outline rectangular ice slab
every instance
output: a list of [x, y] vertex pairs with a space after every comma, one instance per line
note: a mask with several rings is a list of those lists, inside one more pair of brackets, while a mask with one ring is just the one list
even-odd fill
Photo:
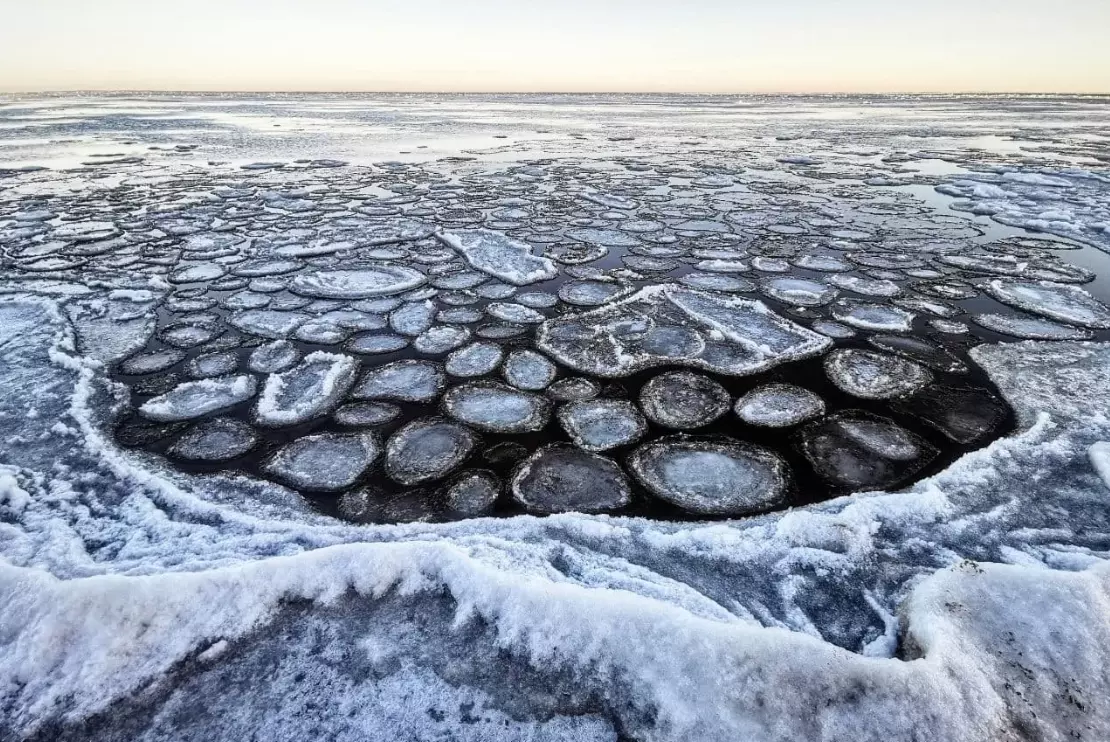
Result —
[[548, 320], [540, 328], [536, 345], [562, 363], [584, 373], [610, 378], [621, 377], [659, 365], [683, 365], [729, 375], [745, 375], [760, 372], [779, 364], [819, 354], [831, 345], [831, 340], [778, 315], [759, 301], [725, 296], [683, 288], [673, 283], [645, 288], [627, 298], [592, 311]]

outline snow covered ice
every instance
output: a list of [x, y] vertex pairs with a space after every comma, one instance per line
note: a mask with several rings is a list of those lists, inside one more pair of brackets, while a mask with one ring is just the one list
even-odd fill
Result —
[[[1108, 739], [1110, 490], [1110, 237], [1101, 98], [742, 98], [723, 96], [57, 96], [0, 99], [0, 697], [0, 738], [41, 742], [285, 740], [700, 741]], [[279, 129], [258, 131], [266, 116], [288, 118]]]

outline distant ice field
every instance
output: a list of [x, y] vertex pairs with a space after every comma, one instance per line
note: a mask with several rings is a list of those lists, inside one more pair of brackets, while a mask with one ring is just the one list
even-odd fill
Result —
[[708, 96], [110, 95], [2, 96], [0, 100], [0, 585], [0, 739], [770, 740], [1088, 738], [1110, 736], [1104, 661], [1110, 481], [1110, 99], [1095, 96], [751, 97]]

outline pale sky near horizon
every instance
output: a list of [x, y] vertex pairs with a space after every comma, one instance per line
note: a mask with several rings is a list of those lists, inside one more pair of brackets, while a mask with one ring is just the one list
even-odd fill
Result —
[[913, 3], [877, 0], [560, 0], [556, 3], [497, 0], [287, 0], [0, 0], [0, 91], [140, 89], [145, 90], [832, 92], [930, 91], [1110, 92], [1110, 0], [935, 0]]

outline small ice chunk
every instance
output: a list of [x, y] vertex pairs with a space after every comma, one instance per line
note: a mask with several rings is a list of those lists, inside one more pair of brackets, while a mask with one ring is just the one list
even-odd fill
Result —
[[644, 412], [651, 421], [670, 428], [685, 429], [701, 427], [717, 419], [728, 410], [731, 399], [725, 388], [709, 377], [686, 371], [674, 371], [660, 374], [643, 385], [640, 394], [640, 402]]
[[254, 430], [247, 423], [231, 418], [217, 418], [200, 422], [180, 437], [167, 451], [170, 456], [188, 460], [215, 462], [221, 462], [236, 458], [246, 453], [256, 445], [258, 437]]
[[417, 336], [413, 342], [413, 346], [416, 351], [423, 354], [434, 355], [446, 353], [455, 349], [467, 342], [472, 335], [467, 328], [448, 325], [437, 325], [427, 329]]
[[518, 433], [539, 431], [547, 425], [550, 415], [551, 403], [544, 397], [519, 390], [492, 380], [483, 380], [460, 385], [449, 390], [443, 397], [443, 408], [448, 415], [479, 430], [502, 433]]
[[419, 402], [429, 402], [438, 397], [445, 384], [445, 377], [440, 365], [429, 361], [415, 360], [401, 360], [380, 366], [367, 372], [355, 389], [352, 396], [359, 399], [374, 399]]
[[301, 353], [293, 343], [286, 340], [277, 340], [260, 346], [253, 350], [248, 360], [248, 368], [257, 373], [279, 373], [292, 367], [301, 358]]
[[199, 355], [190, 360], [186, 367], [186, 373], [191, 377], [197, 379], [228, 375], [234, 373], [238, 366], [238, 355], [232, 352], [220, 352]]
[[477, 469], [462, 472], [452, 479], [445, 491], [448, 506], [453, 512], [467, 516], [475, 516], [485, 514], [493, 508], [501, 492], [501, 482], [492, 471]]
[[857, 349], [838, 349], [828, 354], [824, 360], [824, 367], [827, 375], [840, 390], [863, 399], [887, 399], [910, 395], [920, 390], [932, 381], [933, 375], [928, 369], [915, 362], [897, 356]]
[[825, 305], [835, 299], [838, 293], [837, 289], [827, 284], [809, 279], [793, 277], [776, 277], [765, 280], [762, 285], [763, 293], [772, 298], [791, 305], [812, 307]]
[[717, 440], [699, 440], [680, 435], [661, 438], [639, 447], [629, 457], [629, 466], [636, 478], [654, 495], [687, 511], [702, 515], [718, 515], [737, 516], [766, 510], [782, 505], [787, 491], [789, 471], [785, 461], [770, 450], [731, 439]]
[[479, 341], [458, 349], [448, 356], [445, 365], [447, 373], [453, 376], [465, 378], [481, 376], [494, 372], [500, 364], [504, 355], [502, 348], [495, 343]]
[[530, 246], [497, 232], [482, 229], [451, 232], [437, 232], [436, 238], [458, 252], [476, 269], [513, 285], [521, 286], [552, 279], [559, 273], [551, 259], [534, 256]]
[[1006, 420], [1007, 408], [1004, 402], [986, 389], [971, 387], [956, 387], [934, 384], [911, 397], [895, 401], [893, 406], [896, 410], [921, 420], [955, 442], [966, 445], [983, 439], [994, 432]]
[[257, 390], [257, 382], [253, 376], [243, 375], [187, 382], [180, 384], [170, 391], [149, 400], [139, 407], [139, 414], [148, 419], [160, 422], [186, 420], [229, 409], [253, 397]]
[[1083, 288], [1068, 284], [1060, 284], [1046, 281], [1032, 282], [1011, 281], [997, 279], [987, 283], [986, 292], [1002, 303], [1068, 324], [1094, 329], [1110, 329], [1110, 309]]
[[327, 413], [337, 405], [353, 384], [359, 368], [359, 362], [349, 356], [318, 351], [307, 355], [300, 364], [285, 372], [270, 375], [267, 379], [255, 408], [255, 416], [258, 424], [267, 427], [276, 427], [301, 424]]
[[442, 478], [463, 463], [473, 450], [478, 437], [466, 427], [442, 418], [432, 417], [412, 421], [403, 426], [392, 435], [386, 445], [385, 468], [388, 475], [400, 484], [410, 485]]
[[390, 327], [399, 334], [415, 337], [426, 331], [434, 324], [436, 312], [436, 305], [430, 300], [408, 302], [392, 312], [389, 316]]
[[599, 512], [618, 509], [627, 505], [631, 498], [629, 482], [620, 467], [613, 461], [597, 454], [590, 453], [570, 444], [554, 443], [541, 447], [518, 466], [511, 479], [511, 488], [514, 499], [530, 511], [539, 513], [580, 512]]
[[376, 335], [359, 335], [348, 341], [344, 347], [350, 352], [358, 354], [386, 354], [398, 351], [408, 346], [409, 340], [401, 336], [390, 334], [380, 334]]
[[842, 301], [833, 307], [833, 315], [837, 320], [857, 328], [874, 331], [893, 332], [907, 332], [911, 330], [913, 321], [916, 315], [912, 312], [894, 306], [850, 301]]
[[375, 436], [370, 433], [345, 435], [327, 433], [304, 436], [281, 448], [264, 466], [266, 472], [286, 484], [300, 490], [328, 492], [342, 490], [352, 486], [379, 456], [380, 448]]
[[802, 429], [800, 436], [800, 448], [815, 471], [823, 478], [835, 486], [846, 489], [877, 488], [891, 487], [909, 478], [933, 460], [938, 452], [932, 445], [915, 434], [902, 428], [890, 420], [858, 411], [850, 411], [836, 414]]
[[554, 400], [567, 402], [592, 399], [598, 396], [600, 392], [600, 385], [595, 381], [581, 377], [571, 377], [558, 380], [547, 389], [548, 396]]
[[647, 432], [647, 423], [640, 411], [631, 403], [623, 400], [597, 399], [572, 402], [560, 408], [558, 415], [559, 422], [576, 445], [588, 451], [600, 452], [632, 443], [640, 439]]
[[972, 321], [988, 330], [1018, 338], [1036, 340], [1086, 340], [1092, 338], [1092, 333], [1087, 329], [1065, 325], [1047, 319], [1036, 317], [990, 313], [983, 313], [972, 316]]
[[486, 308], [487, 313], [496, 318], [504, 321], [525, 324], [534, 324], [542, 322], [546, 319], [544, 315], [537, 311], [521, 304], [501, 302], [492, 302]]
[[422, 285], [426, 279], [423, 273], [408, 267], [384, 264], [368, 268], [309, 272], [298, 274], [290, 284], [290, 290], [298, 294], [315, 298], [341, 299], [345, 300], [360, 299], [398, 294]]
[[134, 355], [121, 362], [118, 368], [120, 373], [128, 375], [143, 375], [163, 371], [182, 361], [187, 356], [184, 352], [174, 349], [163, 349]]
[[291, 312], [268, 309], [246, 310], [231, 315], [228, 319], [229, 324], [245, 333], [271, 339], [287, 339], [302, 324], [310, 319], [309, 315], [296, 312]]
[[554, 380], [556, 373], [556, 368], [544, 355], [531, 350], [515, 350], [508, 355], [502, 369], [502, 373], [505, 379], [512, 385], [520, 389], [531, 390], [540, 390], [546, 388]]
[[386, 424], [398, 418], [402, 412], [399, 406], [383, 402], [357, 402], [344, 405], [336, 410], [333, 416], [338, 424], [350, 427], [366, 427]]
[[773, 383], [757, 387], [740, 398], [734, 406], [735, 413], [743, 421], [752, 425], [775, 428], [792, 426], [821, 415], [825, 410], [825, 403], [818, 395], [809, 390], [794, 385], [781, 383]]

